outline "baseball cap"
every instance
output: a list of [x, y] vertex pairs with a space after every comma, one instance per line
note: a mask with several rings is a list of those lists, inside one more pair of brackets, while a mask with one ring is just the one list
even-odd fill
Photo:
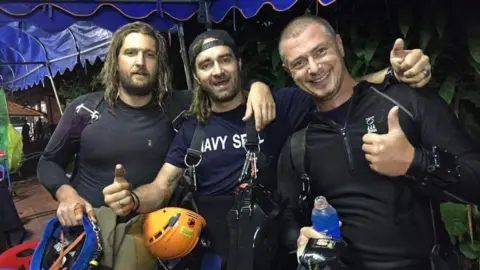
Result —
[[[209, 30], [202, 33], [197, 36], [194, 40], [189, 47], [189, 52], [190, 66], [194, 67], [195, 60], [198, 55], [203, 51], [209, 49], [213, 47], [222, 45], [230, 47], [234, 53], [238, 57], [239, 52], [234, 40], [227, 31], [218, 29], [212, 29], [214, 30]], [[203, 40], [207, 39], [209, 38], [213, 38], [217, 40], [215, 40], [205, 43], [199, 46], [198, 44]]]

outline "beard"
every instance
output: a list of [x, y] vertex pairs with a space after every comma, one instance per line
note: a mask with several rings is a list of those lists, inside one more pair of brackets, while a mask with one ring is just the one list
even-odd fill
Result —
[[[337, 79], [333, 77], [333, 81], [332, 84], [328, 90], [320, 94], [314, 90], [309, 91], [310, 93], [314, 98], [316, 102], [326, 102], [331, 100], [338, 96], [340, 92], [343, 80], [345, 75], [345, 71], [342, 69]], [[332, 76], [334, 75], [329, 75]]]
[[[223, 86], [216, 86], [211, 83], [207, 84], [201, 85], [201, 87], [205, 92], [212, 102], [224, 103], [233, 100], [237, 96], [241, 89], [241, 83], [238, 75], [230, 77], [229, 81], [228, 81], [227, 85]], [[217, 81], [226, 80], [229, 78], [218, 79]]]
[[120, 83], [127, 94], [131, 96], [145, 96], [151, 94], [156, 86], [156, 81], [153, 76], [147, 73], [149, 72], [144, 72], [144, 76], [142, 80], [134, 78], [141, 75], [131, 74], [124, 74], [120, 73]]

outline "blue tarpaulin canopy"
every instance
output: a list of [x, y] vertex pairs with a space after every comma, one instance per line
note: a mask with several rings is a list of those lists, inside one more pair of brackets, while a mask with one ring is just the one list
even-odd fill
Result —
[[[97, 57], [104, 57], [112, 35], [112, 32], [96, 26], [89, 22], [78, 22], [70, 26], [65, 30], [55, 33], [49, 33], [36, 26], [23, 22], [12, 22], [0, 27], [0, 61], [4, 64], [0, 66], [0, 82], [7, 88], [11, 90], [26, 88], [43, 81], [49, 74], [48, 67], [51, 69], [52, 75], [59, 73], [63, 74], [66, 69], [73, 69], [79, 60], [82, 65], [88, 60], [92, 64]], [[47, 67], [46, 63], [50, 63]]]
[[[85, 65], [87, 60], [92, 63], [97, 57], [104, 58], [113, 31], [125, 24], [134, 21], [141, 20], [150, 24], [160, 31], [167, 31], [171, 29], [178, 29], [178, 23], [189, 19], [197, 15], [201, 19], [208, 21], [219, 22], [234, 8], [238, 9], [243, 16], [247, 18], [254, 17], [264, 5], [269, 5], [277, 11], [287, 10], [299, 0], [156, 0], [130, 1], [124, 0], [104, 1], [83, 0], [85, 1], [58, 1], [54, 3], [18, 1], [0, 4], [0, 86], [10, 90], [24, 89], [41, 82], [46, 78], [50, 78], [58, 73], [62, 74], [67, 69], [71, 69], [78, 63]], [[318, 0], [321, 4], [326, 5], [330, 4], [336, 0]]]

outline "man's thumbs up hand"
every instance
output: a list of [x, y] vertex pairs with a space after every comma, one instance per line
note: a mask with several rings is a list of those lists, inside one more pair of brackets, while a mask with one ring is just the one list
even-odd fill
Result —
[[365, 157], [370, 163], [371, 169], [381, 174], [389, 176], [397, 176], [404, 175], [407, 171], [414, 158], [414, 148], [407, 139], [401, 127], [398, 115], [400, 109], [396, 106], [390, 110], [388, 117], [388, 134], [379, 134], [369, 133], [364, 135], [362, 148], [365, 153]]
[[125, 175], [126, 173], [124, 168], [121, 164], [117, 164], [115, 168], [114, 175], [114, 182], [117, 183], [127, 183], [126, 178], [125, 180]]
[[388, 133], [400, 132], [403, 133], [403, 131], [400, 125], [398, 113], [399, 113], [399, 108], [400, 107], [396, 106], [389, 111], [388, 118]]
[[405, 44], [403, 40], [399, 38], [398, 40], [397, 38], [390, 53], [390, 60], [396, 69], [393, 70], [397, 71], [400, 71], [400, 67], [403, 62], [410, 51], [411, 50], [405, 50]]
[[108, 186], [104, 188], [103, 192], [104, 196], [104, 202], [118, 214], [116, 215], [122, 216], [127, 215], [133, 209], [134, 205], [133, 199], [130, 192], [130, 185], [125, 177], [126, 173], [124, 168], [121, 164], [117, 164], [114, 170], [114, 176], [113, 183]]
[[422, 50], [416, 49], [409, 50], [405, 48], [405, 42], [401, 39], [397, 39], [394, 44], [390, 53], [390, 63], [395, 76], [398, 80], [411, 86], [411, 87], [418, 88], [422, 87], [430, 81], [431, 77], [431, 64], [428, 56], [424, 54]]

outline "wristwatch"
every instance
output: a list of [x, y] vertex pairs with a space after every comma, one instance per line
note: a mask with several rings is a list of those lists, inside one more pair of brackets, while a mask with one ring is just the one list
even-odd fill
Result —
[[433, 146], [431, 150], [426, 152], [426, 169], [427, 175], [433, 176], [432, 181], [436, 184], [440, 186], [444, 186], [450, 184], [454, 182], [460, 178], [460, 169], [458, 161], [458, 157], [446, 151], [435, 146]]

